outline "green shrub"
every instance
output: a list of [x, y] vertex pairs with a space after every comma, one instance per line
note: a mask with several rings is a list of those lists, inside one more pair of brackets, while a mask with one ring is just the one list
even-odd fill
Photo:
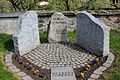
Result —
[[48, 10], [53, 11], [72, 11], [76, 10], [81, 7], [81, 3], [80, 0], [53, 0], [48, 4], [50, 5], [46, 5], [49, 7]]
[[110, 1], [106, 0], [88, 0], [90, 1], [83, 2], [82, 5], [82, 9], [90, 9], [88, 10], [93, 9], [93, 10], [97, 9], [110, 8]]

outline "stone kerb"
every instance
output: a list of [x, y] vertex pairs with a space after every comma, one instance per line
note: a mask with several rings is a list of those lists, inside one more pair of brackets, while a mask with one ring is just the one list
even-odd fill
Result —
[[111, 29], [99, 20], [93, 16], [91, 14], [84, 11], [82, 12], [78, 15], [77, 16], [77, 44], [80, 45], [80, 46], [93, 54], [100, 56], [107, 56], [109, 53], [109, 30]]
[[22, 54], [23, 56], [26, 52], [27, 53], [37, 47], [40, 43], [39, 37], [38, 24], [38, 20], [37, 13], [33, 11], [29, 11], [25, 13], [19, 17], [17, 24], [16, 30], [14, 34], [13, 33], [13, 38], [15, 50], [19, 52], [21, 56]]
[[68, 25], [67, 24], [67, 19], [62, 13], [58, 12], [57, 12], [53, 14], [51, 18], [51, 22], [49, 31], [48, 40], [48, 41], [52, 43], [55, 42], [68, 42], [68, 38], [67, 29]]

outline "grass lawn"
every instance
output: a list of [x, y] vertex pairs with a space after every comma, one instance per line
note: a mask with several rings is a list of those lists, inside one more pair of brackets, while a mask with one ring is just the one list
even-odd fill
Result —
[[[110, 48], [111, 52], [112, 52], [116, 55], [116, 59], [111, 68], [106, 71], [103, 76], [104, 80], [120, 80], [120, 30], [111, 30], [110, 35]], [[4, 65], [3, 60], [3, 56], [5, 53], [6, 52], [11, 50], [12, 48], [13, 50], [12, 37], [13, 36], [2, 34], [0, 34], [0, 80], [15, 80], [17, 79], [13, 76], [12, 72], [11, 72], [7, 69], [6, 68]], [[76, 32], [69, 32], [68, 37], [69, 35], [69, 41], [73, 43], [77, 42], [76, 41]], [[47, 34], [44, 32], [40, 34], [41, 40], [40, 38], [41, 42], [47, 42]]]
[[104, 76], [105, 78], [105, 80], [120, 80], [120, 30], [111, 30], [110, 41], [110, 51], [115, 54], [116, 58], [115, 62], [113, 64], [110, 69], [106, 71]]
[[13, 48], [12, 41], [12, 36], [3, 34], [0, 34], [0, 80], [15, 80], [17, 79], [13, 76], [12, 72], [11, 72], [7, 69], [6, 68], [3, 63], [3, 57], [4, 53], [12, 49]]

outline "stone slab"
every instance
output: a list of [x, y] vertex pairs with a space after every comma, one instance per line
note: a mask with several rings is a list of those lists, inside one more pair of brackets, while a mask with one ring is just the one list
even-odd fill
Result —
[[103, 66], [101, 66], [96, 70], [105, 71], [107, 68]]
[[33, 11], [27, 11], [27, 12], [20, 16], [18, 20], [16, 30], [14, 34], [13, 33], [13, 38], [15, 50], [19, 52], [21, 56], [22, 55], [23, 55], [27, 53], [37, 47], [40, 43], [39, 37], [38, 24], [38, 20], [37, 13]]
[[25, 77], [26, 75], [27, 74], [23, 72], [19, 72], [18, 75], [21, 77]]
[[98, 79], [100, 76], [101, 75], [93, 74], [89, 77], [92, 78], [94, 80]]
[[23, 77], [23, 80], [34, 80], [29, 76], [27, 75]]
[[13, 54], [6, 54], [5, 58], [5, 62], [8, 63], [12, 63], [12, 57], [11, 59], [12, 55]]
[[76, 80], [75, 75], [75, 74], [72, 67], [53, 67], [55, 68], [51, 68], [51, 80]]
[[93, 54], [100, 56], [107, 56], [109, 53], [109, 30], [111, 29], [102, 22], [93, 16], [89, 13], [85, 11], [84, 11], [82, 12], [81, 13], [77, 15], [77, 44], [86, 50]]
[[67, 30], [68, 24], [67, 23], [67, 19], [62, 13], [58, 12], [57, 12], [53, 14], [51, 18], [51, 22], [49, 31], [48, 40], [48, 41], [52, 43], [55, 42], [68, 42], [68, 37]]

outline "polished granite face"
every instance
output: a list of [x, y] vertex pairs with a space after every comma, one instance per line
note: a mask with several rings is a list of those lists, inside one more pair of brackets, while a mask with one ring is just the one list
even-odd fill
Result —
[[27, 54], [26, 54], [22, 56], [24, 57], [32, 63], [44, 69], [50, 69], [56, 67], [65, 67], [80, 68], [84, 66], [85, 66], [86, 63], [89, 63], [96, 58], [96, 56], [91, 54], [88, 54], [90, 53], [86, 51], [81, 48], [77, 45], [68, 43], [69, 44], [58, 43], [52, 44], [44, 43], [42, 44], [41, 44], [36, 48]]

